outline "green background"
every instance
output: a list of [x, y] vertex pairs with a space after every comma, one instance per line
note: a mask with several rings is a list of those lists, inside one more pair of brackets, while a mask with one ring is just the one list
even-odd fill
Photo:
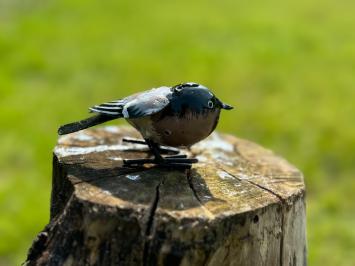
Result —
[[24, 259], [32, 240], [48, 221], [51, 183], [51, 153], [57, 139], [56, 130], [58, 125], [87, 117], [87, 107], [105, 101], [119, 98], [134, 92], [162, 85], [172, 85], [185, 81], [196, 81], [209, 87], [223, 100], [239, 108], [223, 114], [218, 130], [252, 140], [281, 154], [305, 173], [307, 187], [307, 226], [309, 257], [309, 265], [355, 265], [355, 106], [355, 1], [338, 0], [262, 1], [161, 1], [104, 1], [69, 0], [65, 1], [0, 0], [0, 234], [0, 265], [19, 265]]

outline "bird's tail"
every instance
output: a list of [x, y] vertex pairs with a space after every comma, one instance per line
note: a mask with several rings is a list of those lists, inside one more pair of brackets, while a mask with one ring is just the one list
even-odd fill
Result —
[[117, 116], [111, 116], [99, 114], [100, 115], [93, 116], [86, 119], [61, 126], [58, 130], [58, 135], [63, 135], [75, 132], [81, 130], [100, 124], [117, 118]]

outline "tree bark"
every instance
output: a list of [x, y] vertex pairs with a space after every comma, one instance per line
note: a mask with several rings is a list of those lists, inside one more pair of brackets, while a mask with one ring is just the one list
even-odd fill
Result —
[[306, 265], [305, 202], [305, 188], [302, 173], [286, 161], [254, 143], [231, 136], [214, 133], [207, 139], [195, 145], [185, 153], [200, 160], [191, 170], [173, 170], [152, 168], [138, 169], [122, 168], [122, 158], [146, 158], [148, 154], [142, 145], [121, 143], [122, 137], [138, 137], [137, 131], [124, 127], [105, 127], [71, 134], [60, 138], [54, 152], [53, 167], [53, 179], [50, 222], [38, 236], [29, 251], [26, 265], [219, 265]]

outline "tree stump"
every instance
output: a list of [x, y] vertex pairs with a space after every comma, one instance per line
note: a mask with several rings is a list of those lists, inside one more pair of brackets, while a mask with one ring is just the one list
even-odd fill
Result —
[[227, 135], [214, 133], [207, 139], [193, 146], [187, 153], [198, 158], [199, 162], [190, 170], [173, 170], [152, 168], [142, 169], [128, 169], [122, 167], [122, 158], [144, 158], [148, 156], [142, 145], [122, 143], [122, 137], [139, 137], [137, 132], [130, 128], [113, 126], [77, 132], [60, 138], [54, 152], [53, 167], [53, 181], [50, 216], [50, 222], [38, 236], [29, 251], [26, 265], [219, 265], [306, 265], [305, 204], [305, 188], [302, 173], [286, 161], [254, 143]]

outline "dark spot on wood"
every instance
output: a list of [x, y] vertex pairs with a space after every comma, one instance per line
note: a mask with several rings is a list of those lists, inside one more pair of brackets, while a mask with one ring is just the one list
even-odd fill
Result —
[[259, 219], [259, 216], [257, 215], [255, 215], [253, 219], [254, 224], [255, 223], [258, 223]]
[[88, 236], [87, 240], [90, 242], [95, 242], [97, 238], [93, 236]]
[[173, 253], [169, 253], [165, 258], [164, 263], [165, 261], [164, 265], [175, 266], [181, 265], [180, 264], [183, 256], [180, 255], [182, 254], [176, 254], [172, 252]]
[[297, 264], [297, 259], [296, 254], [293, 254], [293, 261], [291, 265], [289, 266], [296, 266]]

